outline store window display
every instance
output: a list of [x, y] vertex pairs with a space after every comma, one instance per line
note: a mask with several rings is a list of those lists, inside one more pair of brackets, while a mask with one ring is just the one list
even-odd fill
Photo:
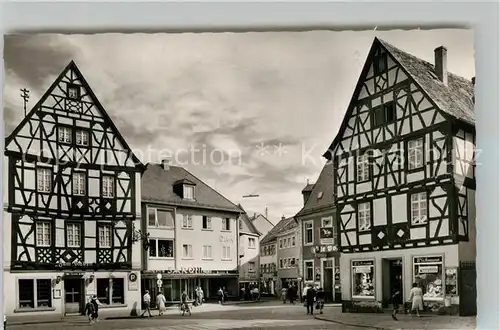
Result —
[[375, 298], [374, 279], [375, 274], [374, 271], [374, 264], [373, 260], [365, 260], [361, 261], [352, 261], [352, 298]]
[[443, 261], [441, 256], [433, 256], [429, 257], [415, 257], [413, 262], [414, 266], [414, 281], [422, 288], [424, 300], [438, 300], [444, 298], [443, 275]]

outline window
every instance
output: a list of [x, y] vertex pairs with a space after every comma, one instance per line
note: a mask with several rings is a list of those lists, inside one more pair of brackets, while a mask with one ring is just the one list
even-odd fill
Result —
[[183, 247], [183, 258], [191, 258], [193, 257], [192, 250], [192, 245], [184, 244]]
[[377, 127], [394, 122], [396, 118], [395, 106], [393, 101], [391, 101], [380, 105], [372, 110], [372, 116], [371, 118], [373, 127]]
[[50, 192], [52, 187], [52, 170], [47, 168], [38, 168], [37, 171], [37, 188], [38, 192]]
[[358, 204], [358, 230], [361, 231], [366, 231], [371, 229], [371, 224], [370, 203], [362, 203]]
[[76, 133], [76, 145], [81, 146], [89, 146], [89, 132], [84, 130], [77, 130]]
[[408, 169], [413, 170], [411, 169], [416, 169], [422, 167], [423, 167], [423, 140], [422, 138], [414, 140], [408, 141]]
[[296, 243], [296, 238], [297, 237], [293, 236], [292, 235], [291, 240], [292, 247], [295, 247]]
[[283, 241], [281, 238], [279, 241], [279, 248], [282, 249], [283, 247]]
[[58, 141], [64, 143], [70, 143], [72, 142], [71, 135], [71, 129], [67, 127], [59, 127], [59, 130]]
[[149, 254], [150, 257], [165, 258], [174, 258], [174, 241], [172, 240], [160, 239], [150, 239], [150, 243]]
[[112, 242], [111, 244], [112, 233], [112, 229], [111, 225], [99, 225], [98, 229], [99, 247], [100, 248], [111, 248]]
[[230, 223], [230, 219], [228, 218], [224, 218], [226, 219], [222, 219], [222, 230], [226, 231], [230, 231], [231, 230]]
[[383, 73], [387, 70], [386, 57], [385, 55], [381, 54], [380, 54], [374, 58], [374, 71], [375, 75], [377, 75]]
[[426, 300], [443, 300], [444, 290], [443, 284], [444, 280], [443, 275], [443, 261], [442, 256], [426, 256], [424, 257], [413, 257], [414, 275], [414, 282], [419, 284], [423, 292], [423, 298]]
[[243, 221], [241, 220], [239, 220], [239, 230], [243, 230]]
[[323, 244], [334, 244], [335, 232], [333, 224], [333, 217], [327, 217], [321, 219], [320, 238], [320, 243]]
[[212, 246], [208, 245], [204, 245], [203, 248], [203, 259], [211, 259], [213, 258], [212, 253]]
[[207, 216], [203, 216], [202, 225], [204, 226], [201, 228], [206, 229], [211, 229], [211, 217]]
[[79, 86], [73, 85], [68, 85], [67, 90], [67, 97], [71, 99], [79, 99], [80, 97], [80, 90]]
[[113, 198], [114, 196], [114, 191], [115, 181], [113, 176], [103, 176], [102, 179], [102, 197], [107, 198]]
[[81, 243], [80, 234], [80, 225], [78, 224], [70, 224], [72, 223], [68, 224], [66, 229], [67, 231], [67, 247], [80, 247]]
[[190, 215], [183, 215], [182, 229], [183, 228], [192, 228], [192, 216]]
[[184, 185], [184, 198], [187, 199], [194, 199], [194, 186]]
[[314, 276], [314, 269], [313, 261], [307, 261], [304, 263], [305, 273], [305, 281], [312, 281]]
[[427, 219], [427, 192], [420, 192], [422, 193], [411, 194], [411, 223], [414, 225], [422, 224], [426, 223]]
[[36, 222], [36, 226], [37, 246], [43, 247], [44, 246], [46, 247], [51, 245], [51, 223], [47, 221], [38, 221], [40, 222]]
[[285, 268], [284, 267], [283, 259], [279, 259], [279, 268], [281, 269]]
[[248, 265], [248, 271], [251, 272], [255, 272], [256, 268], [255, 267], [255, 262], [249, 262]]
[[231, 255], [230, 246], [223, 246], [222, 257], [223, 260], [231, 260]]
[[52, 287], [50, 279], [18, 279], [18, 292], [19, 308], [21, 309], [44, 308], [48, 308], [52, 307]]
[[249, 238], [248, 241], [249, 241], [248, 245], [249, 249], [255, 249], [256, 247], [255, 243], [256, 244], [255, 238]]
[[313, 244], [313, 222], [311, 221], [307, 222], [304, 222], [304, 243], [305, 245], [309, 244]]
[[148, 208], [148, 226], [150, 227], [154, 227], [173, 228], [174, 226], [174, 216], [172, 211], [153, 208]]
[[352, 283], [352, 297], [374, 298], [375, 294], [374, 285], [374, 264], [373, 260], [367, 260], [365, 261], [352, 261], [351, 268], [352, 266], [352, 274], [353, 278]]
[[80, 172], [76, 172], [74, 173], [73, 174], [73, 195], [82, 196], [84, 196], [86, 192], [86, 186], [85, 173]]
[[369, 156], [368, 154], [364, 154], [357, 157], [357, 181], [360, 182], [368, 181], [370, 177], [369, 174]]
[[97, 295], [98, 299], [102, 304], [109, 305], [116, 305], [125, 303], [124, 298], [124, 278], [98, 278], [97, 281]]

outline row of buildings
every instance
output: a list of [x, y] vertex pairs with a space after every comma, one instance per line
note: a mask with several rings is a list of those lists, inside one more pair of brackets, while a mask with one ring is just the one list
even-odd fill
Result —
[[323, 287], [329, 301], [342, 302], [346, 308], [360, 302], [386, 305], [395, 288], [407, 296], [414, 281], [423, 288], [426, 307], [436, 310], [449, 305], [462, 315], [475, 314], [475, 169], [474, 82], [447, 72], [446, 48], [436, 48], [434, 66], [379, 39], [375, 39], [337, 136], [325, 154], [327, 161], [316, 181], [303, 189], [303, 207], [292, 217], [283, 217], [275, 226], [262, 215], [251, 216], [184, 169], [165, 162], [144, 165], [135, 157], [74, 63], [70, 63], [19, 125], [6, 140], [4, 177], [8, 178], [4, 190], [4, 282], [6, 314], [23, 313], [80, 313], [86, 297], [96, 294], [108, 308], [130, 312], [139, 309], [143, 290], [164, 291], [168, 301], [177, 301], [184, 290], [192, 297], [196, 286], [201, 286], [208, 297], [215, 295], [218, 287], [224, 287], [230, 296], [237, 297], [257, 284], [263, 294], [278, 294], [282, 288], [294, 283], [300, 288], [309, 283]]
[[297, 281], [300, 288], [308, 282], [323, 287], [330, 301], [342, 301], [344, 310], [356, 310], [356, 304], [386, 307], [394, 290], [400, 290], [406, 298], [415, 282], [423, 289], [425, 309], [438, 312], [445, 310], [462, 315], [476, 315], [476, 301], [475, 149], [474, 78], [468, 80], [447, 71], [447, 49], [441, 46], [434, 50], [434, 64], [422, 60], [376, 38], [372, 45], [337, 136], [323, 156], [328, 160], [315, 183], [303, 188], [304, 206], [294, 217], [282, 219], [261, 241], [261, 271], [266, 290], [279, 295], [279, 289]]

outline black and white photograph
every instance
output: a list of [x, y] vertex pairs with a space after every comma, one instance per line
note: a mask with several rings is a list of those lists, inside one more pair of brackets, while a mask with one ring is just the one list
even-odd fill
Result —
[[13, 34], [4, 36], [4, 121], [5, 125], [3, 237], [4, 329], [56, 330], [83, 327], [103, 329], [197, 330], [234, 329], [299, 330], [304, 329], [475, 329], [477, 309], [476, 272], [476, 166], [481, 166], [481, 152], [476, 146], [474, 31], [469, 29], [381, 30], [363, 31], [307, 30], [303, 31], [56, 34]]

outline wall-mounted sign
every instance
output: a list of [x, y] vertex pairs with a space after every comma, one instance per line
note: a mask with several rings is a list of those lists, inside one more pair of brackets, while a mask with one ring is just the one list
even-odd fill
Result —
[[135, 282], [137, 279], [137, 274], [132, 272], [132, 273], [129, 274], [129, 281], [131, 282]]
[[421, 274], [434, 274], [439, 272], [438, 266], [434, 265], [420, 265], [418, 268], [418, 273]]
[[229, 236], [220, 235], [219, 240], [222, 243], [232, 243], [234, 242], [233, 237]]
[[353, 261], [352, 264], [353, 267], [362, 266], [373, 266], [374, 264], [373, 260], [365, 260], [361, 261]]
[[329, 244], [331, 245], [324, 245], [316, 246], [313, 248], [314, 253], [324, 253], [333, 252], [337, 252], [338, 250], [337, 246], [333, 245]]
[[209, 274], [232, 275], [237, 275], [239, 271], [235, 270], [205, 270], [200, 267], [188, 267], [186, 268], [182, 267], [178, 269], [171, 268], [163, 270], [150, 270], [142, 271], [142, 274], [148, 275], [147, 274], [168, 275], [172, 275], [193, 274]]
[[414, 259], [414, 263], [441, 263], [442, 261], [442, 256], [433, 256], [429, 257], [427, 256], [425, 257], [415, 257]]
[[315, 281], [320, 281], [321, 279], [321, 274], [316, 274], [315, 277]]
[[128, 277], [128, 291], [138, 291], [139, 287], [139, 281], [137, 281], [138, 277], [138, 276], [135, 272], [131, 272]]
[[64, 276], [71, 276], [80, 277], [85, 275], [85, 273], [83, 272], [64, 272]]
[[320, 228], [320, 239], [328, 239], [333, 238], [333, 234], [334, 232], [332, 227], [322, 227], [324, 228]]

